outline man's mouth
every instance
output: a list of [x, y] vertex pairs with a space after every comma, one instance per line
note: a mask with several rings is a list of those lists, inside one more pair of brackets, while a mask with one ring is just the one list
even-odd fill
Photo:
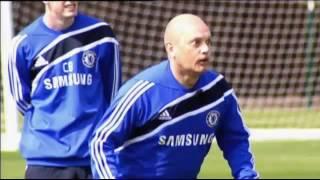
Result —
[[208, 58], [202, 58], [204, 59], [200, 59], [198, 62], [201, 64], [206, 64], [210, 61], [209, 60]]
[[75, 4], [68, 4], [70, 5], [66, 5], [65, 8], [72, 10], [73, 10], [77, 7], [76, 6]]

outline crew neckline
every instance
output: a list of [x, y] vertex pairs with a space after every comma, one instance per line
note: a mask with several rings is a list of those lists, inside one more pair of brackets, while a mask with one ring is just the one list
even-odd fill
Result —
[[192, 88], [188, 88], [183, 85], [177, 80], [173, 74], [169, 61], [169, 59], [166, 66], [167, 73], [169, 74], [170, 78], [172, 81], [169, 82], [173, 82], [173, 86], [177, 87], [182, 90], [186, 92], [191, 92], [196, 90], [200, 88], [199, 86], [200, 86], [203, 73], [202, 73], [197, 81]]

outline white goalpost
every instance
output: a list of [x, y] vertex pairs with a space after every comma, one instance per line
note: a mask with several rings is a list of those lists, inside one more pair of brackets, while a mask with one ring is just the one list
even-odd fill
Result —
[[1, 1], [1, 65], [2, 81], [1, 81], [3, 89], [2, 95], [2, 106], [3, 112], [1, 112], [1, 151], [15, 151], [18, 149], [18, 145], [20, 140], [20, 133], [18, 127], [18, 113], [16, 109], [15, 102], [11, 96], [9, 88], [8, 69], [8, 55], [9, 45], [13, 36], [13, 27], [12, 14], [11, 3], [13, 2], [7, 1]]

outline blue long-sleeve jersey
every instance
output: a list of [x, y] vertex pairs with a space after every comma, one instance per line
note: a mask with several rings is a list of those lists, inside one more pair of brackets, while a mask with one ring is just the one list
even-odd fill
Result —
[[196, 178], [199, 172], [204, 159], [210, 148], [212, 141], [216, 136], [217, 142], [229, 164], [234, 178], [257, 178], [258, 174], [255, 170], [254, 159], [250, 149], [250, 145], [248, 140], [249, 134], [241, 116], [235, 93], [225, 80], [222, 75], [212, 71], [208, 71], [202, 74], [195, 86], [191, 89], [187, 89], [178, 83], [171, 72], [169, 62], [165, 61], [142, 72], [124, 84], [120, 89], [118, 94], [106, 112], [94, 133], [91, 143], [92, 167], [94, 178]]
[[13, 39], [13, 44], [9, 60], [9, 73], [11, 93], [16, 101], [18, 108], [24, 116], [24, 122], [20, 150], [29, 165], [60, 166], [86, 166], [90, 165], [88, 142], [94, 128], [113, 98], [121, 83], [121, 67], [119, 53], [119, 45], [109, 24], [83, 14], [78, 14], [72, 26], [62, 31], [55, 31], [47, 27], [43, 21], [43, 15], [27, 27]]

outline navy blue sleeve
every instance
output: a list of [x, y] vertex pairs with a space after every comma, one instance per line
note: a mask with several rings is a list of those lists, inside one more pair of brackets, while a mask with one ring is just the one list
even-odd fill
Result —
[[121, 63], [120, 49], [118, 41], [116, 40], [112, 30], [109, 26], [106, 26], [107, 35], [114, 39], [114, 40], [107, 43], [103, 46], [100, 46], [100, 51], [102, 51], [100, 59], [100, 70], [104, 86], [103, 85], [105, 98], [107, 102], [111, 102], [111, 101], [115, 96], [119, 89], [121, 85], [122, 80]]
[[141, 109], [139, 101], [141, 95], [154, 85], [146, 81], [139, 81], [131, 87], [127, 88], [127, 86], [122, 87], [114, 100], [99, 124], [93, 136], [90, 146], [91, 155], [92, 159], [92, 172], [94, 178], [103, 178], [101, 179], [111, 178], [113, 179], [121, 176], [121, 172], [119, 170], [117, 152], [117, 148], [121, 148], [130, 135], [135, 126], [137, 120], [140, 121], [141, 119], [140, 109]]
[[20, 34], [13, 38], [12, 42], [11, 51], [9, 52], [8, 67], [8, 74], [10, 85], [10, 90], [13, 97], [16, 103], [18, 110], [23, 114], [25, 113], [27, 109], [31, 107], [30, 102], [31, 85], [29, 72], [28, 65], [26, 58], [26, 54], [24, 49], [23, 48], [23, 41], [27, 38], [27, 34]]
[[226, 109], [225, 118], [223, 121], [223, 123], [218, 131], [216, 136], [218, 145], [223, 152], [224, 158], [227, 160], [232, 172], [233, 177], [237, 179], [254, 179], [259, 177], [255, 169], [255, 164], [253, 155], [251, 151], [249, 139], [249, 132], [245, 124], [241, 115], [240, 109], [234, 92], [233, 92], [225, 98], [226, 104]]

